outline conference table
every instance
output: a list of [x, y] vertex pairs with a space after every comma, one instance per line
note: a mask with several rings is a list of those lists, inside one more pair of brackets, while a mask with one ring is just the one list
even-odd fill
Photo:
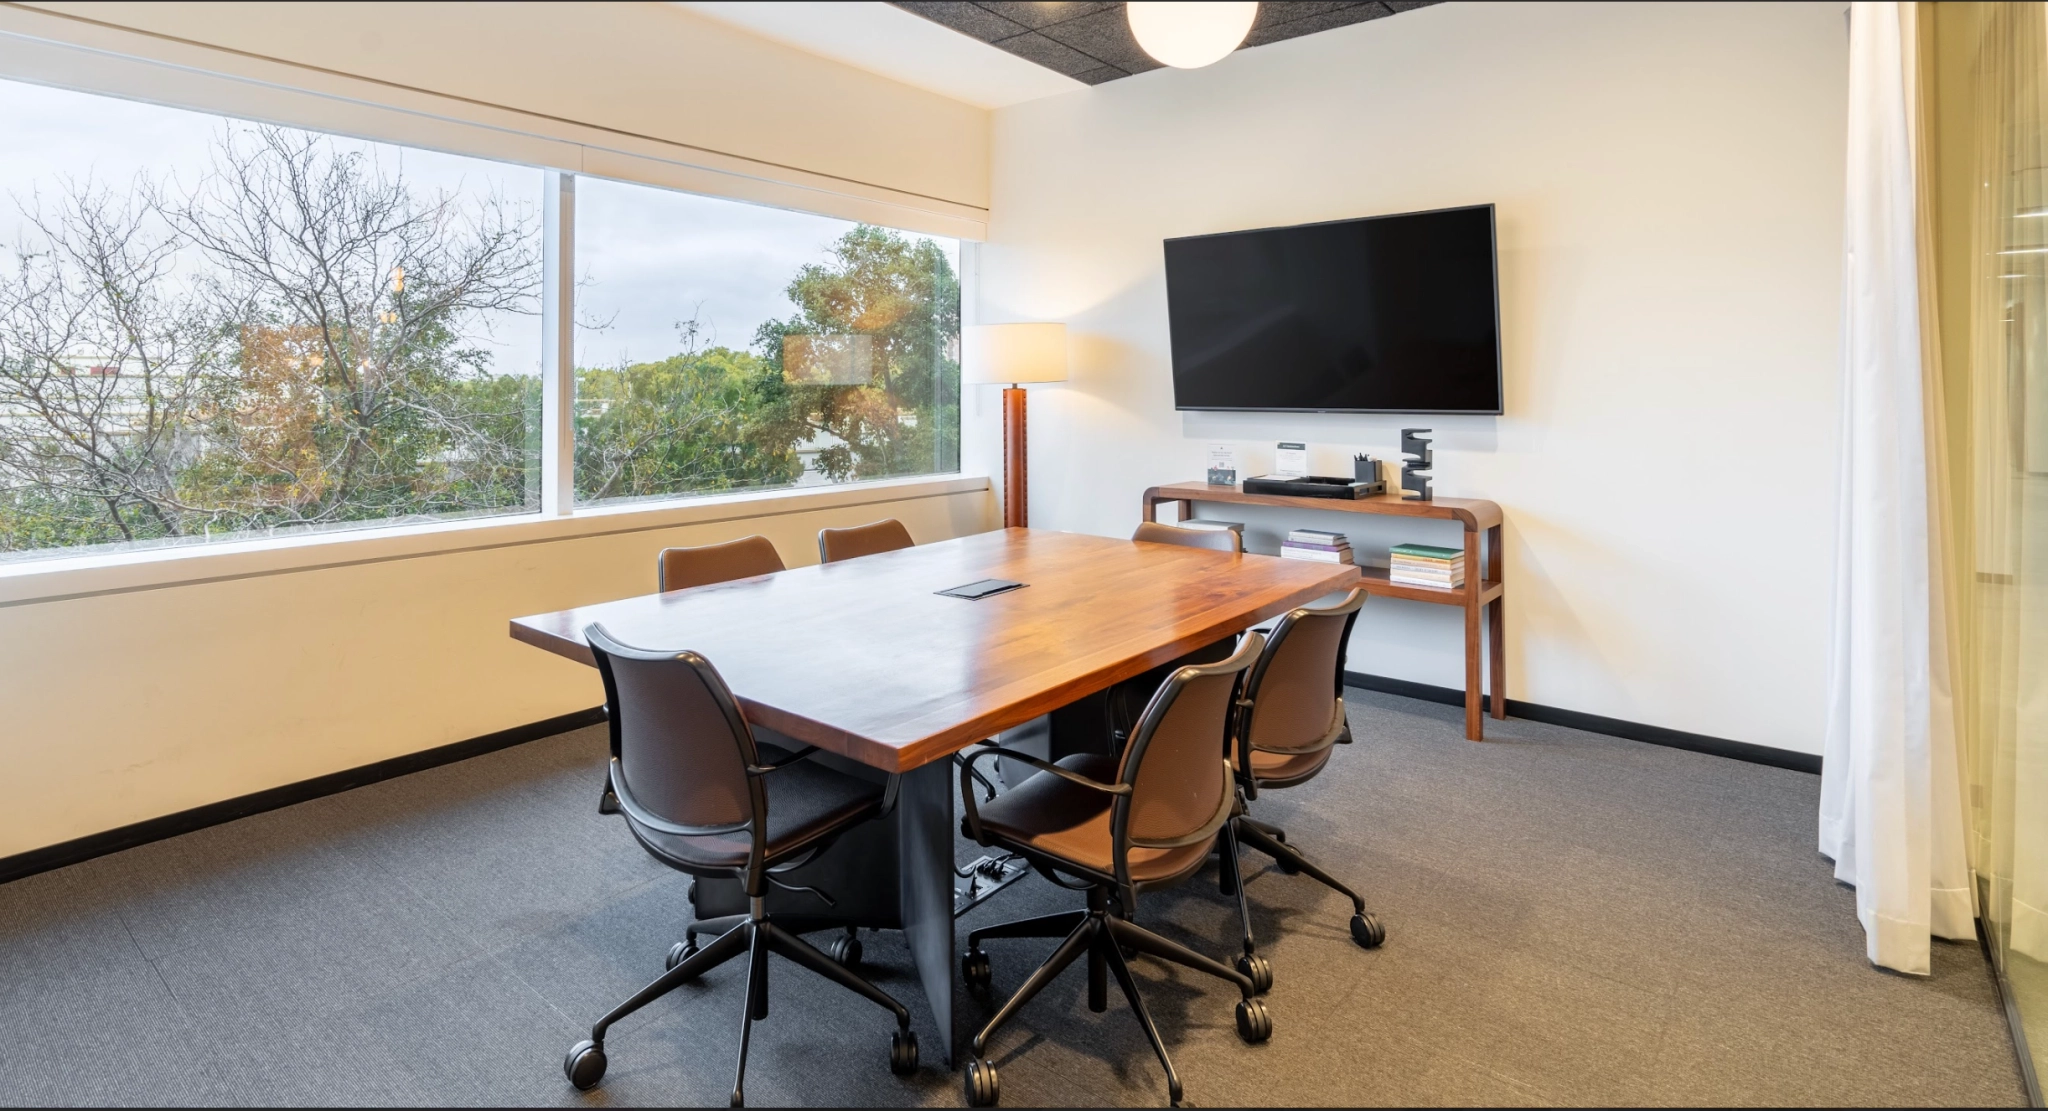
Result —
[[[896, 809], [900, 922], [950, 1064], [953, 1055], [955, 827], [952, 754], [1307, 602], [1347, 587], [1358, 575], [1355, 567], [1014, 527], [835, 563], [513, 619], [513, 638], [594, 667], [583, 630], [597, 622], [619, 641], [641, 648], [695, 650], [719, 668], [749, 722], [901, 778]], [[1020, 588], [972, 600], [937, 593], [988, 578], [1020, 582]]]

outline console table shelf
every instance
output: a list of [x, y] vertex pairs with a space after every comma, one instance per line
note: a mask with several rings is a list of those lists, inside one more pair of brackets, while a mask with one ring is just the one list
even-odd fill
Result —
[[1485, 657], [1492, 716], [1505, 718], [1504, 588], [1501, 543], [1502, 514], [1498, 504], [1487, 500], [1446, 498], [1423, 501], [1386, 495], [1353, 500], [1245, 493], [1240, 487], [1187, 482], [1149, 488], [1144, 495], [1143, 518], [1154, 522], [1159, 503], [1181, 503], [1183, 520], [1190, 517], [1195, 502], [1266, 505], [1300, 509], [1453, 520], [1463, 527], [1467, 580], [1461, 589], [1421, 587], [1391, 583], [1387, 568], [1360, 567], [1360, 584], [1369, 594], [1458, 607], [1464, 610], [1466, 661], [1465, 709], [1467, 738], [1477, 741], [1483, 738], [1481, 673], [1482, 653]]

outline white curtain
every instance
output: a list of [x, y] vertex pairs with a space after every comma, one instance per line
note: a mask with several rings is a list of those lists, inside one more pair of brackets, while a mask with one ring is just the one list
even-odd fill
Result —
[[1925, 974], [1930, 970], [1930, 937], [1973, 938], [1973, 896], [1966, 851], [1956, 721], [1950, 687], [1952, 631], [1944, 553], [1941, 398], [1931, 297], [1920, 276], [1931, 259], [1916, 146], [1919, 107], [1916, 20], [1909, 4], [1857, 3], [1851, 7], [1842, 384], [1843, 414], [1835, 589], [1819, 831], [1820, 850], [1836, 862], [1836, 878], [1854, 885], [1870, 961], [1901, 972]]

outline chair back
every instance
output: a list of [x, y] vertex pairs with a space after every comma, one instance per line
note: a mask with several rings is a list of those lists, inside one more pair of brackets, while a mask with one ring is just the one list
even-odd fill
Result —
[[886, 519], [871, 524], [843, 529], [821, 529], [818, 535], [821, 562], [828, 563], [915, 546], [907, 529], [896, 519]]
[[1242, 553], [1242, 538], [1235, 529], [1192, 529], [1148, 521], [1140, 524], [1132, 536], [1132, 541], [1171, 544], [1189, 547], [1202, 548], [1238, 554]]
[[1133, 789], [1115, 802], [1111, 816], [1119, 881], [1128, 884], [1127, 847], [1170, 848], [1194, 844], [1215, 836], [1230, 813], [1236, 795], [1226, 749], [1238, 681], [1263, 650], [1264, 638], [1254, 631], [1226, 660], [1180, 668], [1163, 683], [1141, 716], [1119, 766], [1118, 781]]
[[1249, 748], [1270, 752], [1312, 753], [1334, 744], [1343, 727], [1342, 696], [1343, 674], [1349, 635], [1367, 596], [1363, 588], [1354, 588], [1342, 601], [1328, 607], [1300, 607], [1284, 615], [1271, 631], [1265, 650], [1249, 673], [1244, 694], [1250, 705], [1239, 723], [1238, 768], [1249, 768]]
[[728, 687], [707, 659], [691, 651], [651, 651], [630, 647], [611, 638], [599, 624], [584, 630], [605, 685], [615, 772], [624, 782], [614, 784], [629, 820], [635, 820], [635, 810], [676, 826], [723, 828], [760, 823], [766, 812], [765, 795], [757, 777], [747, 775], [747, 766], [759, 763], [754, 739]]
[[754, 535], [724, 543], [690, 547], [666, 548], [659, 553], [657, 571], [657, 589], [665, 592], [778, 572], [787, 568], [771, 542], [763, 536]]

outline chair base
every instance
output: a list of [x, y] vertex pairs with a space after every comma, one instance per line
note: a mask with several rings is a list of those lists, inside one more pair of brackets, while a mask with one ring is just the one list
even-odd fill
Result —
[[1363, 948], [1375, 949], [1385, 941], [1385, 928], [1366, 908], [1361, 896], [1311, 862], [1285, 841], [1285, 832], [1277, 827], [1239, 814], [1227, 823], [1220, 843], [1219, 868], [1219, 889], [1236, 897], [1243, 930], [1243, 952], [1237, 963], [1238, 970], [1257, 983], [1262, 993], [1273, 983], [1270, 964], [1257, 952], [1248, 902], [1242, 879], [1239, 849], [1240, 842], [1271, 857], [1285, 874], [1304, 874], [1351, 900], [1354, 911], [1349, 927], [1354, 941]]
[[[680, 944], [671, 950], [668, 970], [593, 1025], [590, 1038], [573, 1046], [564, 1062], [565, 1074], [576, 1089], [588, 1091], [600, 1082], [607, 1064], [603, 1042], [610, 1026], [678, 987], [745, 953], [748, 959], [748, 975], [731, 1106], [744, 1106], [744, 1076], [752, 1023], [768, 1018], [768, 955], [773, 952], [890, 1010], [898, 1022], [891, 1041], [890, 1068], [900, 1076], [917, 1071], [918, 1049], [908, 1010], [892, 997], [791, 930], [758, 915], [693, 923], [689, 947]], [[709, 944], [697, 949], [694, 934], [724, 927]]]
[[1089, 975], [1089, 1007], [1098, 1013], [1107, 1009], [1107, 980], [1112, 974], [1165, 1070], [1171, 1102], [1178, 1106], [1184, 1091], [1162, 1039], [1139, 992], [1125, 953], [1151, 955], [1231, 983], [1242, 993], [1236, 1010], [1239, 1035], [1249, 1043], [1261, 1043], [1271, 1037], [1271, 1020], [1249, 977], [1216, 961], [1109, 912], [1106, 895], [1100, 888], [1089, 891], [1089, 908], [978, 929], [970, 933], [962, 971], [971, 990], [985, 990], [991, 981], [989, 960], [980, 947], [985, 940], [1000, 938], [1064, 938], [1056, 949], [1003, 1004], [970, 1042], [971, 1056], [962, 1078], [970, 1106], [993, 1106], [999, 1099], [999, 1083], [994, 1063], [985, 1056], [990, 1039], [1020, 1009], [1071, 964], [1086, 955]]

